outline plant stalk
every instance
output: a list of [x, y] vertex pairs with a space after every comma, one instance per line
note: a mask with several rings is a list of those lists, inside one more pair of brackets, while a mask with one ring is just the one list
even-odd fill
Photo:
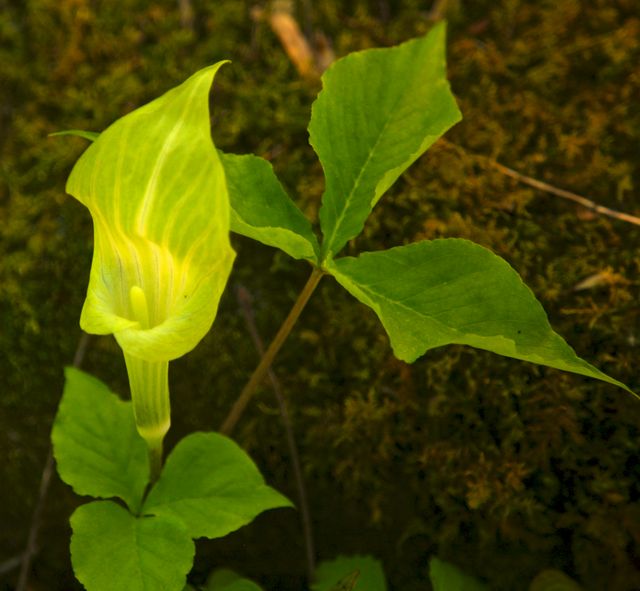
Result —
[[150, 471], [150, 484], [153, 485], [159, 478], [162, 470], [163, 460], [163, 441], [161, 438], [156, 445], [148, 447], [148, 452]]
[[314, 267], [313, 271], [285, 320], [267, 349], [264, 355], [226, 417], [219, 430], [223, 434], [229, 436], [261, 382], [264, 378], [273, 361], [292, 329], [324, 273], [320, 268]]
[[163, 440], [170, 426], [170, 400], [168, 378], [168, 361], [152, 362], [140, 359], [124, 354], [129, 380], [134, 413], [137, 431], [145, 441], [147, 445], [150, 471], [150, 478], [152, 485], [158, 478], [162, 468]]

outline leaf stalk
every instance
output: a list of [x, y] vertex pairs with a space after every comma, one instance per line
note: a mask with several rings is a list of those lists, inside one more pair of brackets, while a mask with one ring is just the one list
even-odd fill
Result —
[[249, 402], [270, 368], [275, 357], [286, 340], [318, 284], [325, 272], [315, 266], [308, 280], [290, 311], [249, 380], [241, 392], [218, 431], [223, 434], [229, 436], [240, 418]]

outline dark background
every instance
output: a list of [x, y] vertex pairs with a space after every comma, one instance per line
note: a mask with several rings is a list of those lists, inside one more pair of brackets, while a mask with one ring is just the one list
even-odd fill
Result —
[[[524, 590], [540, 570], [561, 568], [588, 590], [640, 590], [640, 402], [603, 383], [461, 347], [432, 350], [411, 367], [394, 359], [379, 320], [329, 278], [322, 282], [274, 366], [290, 405], [308, 489], [319, 559], [331, 559], [338, 554], [371, 553], [383, 562], [392, 590], [428, 590], [427, 559], [434, 553], [503, 591]], [[238, 153], [253, 152], [269, 159], [301, 208], [315, 220], [323, 185], [321, 168], [308, 144], [306, 126], [319, 81], [299, 76], [269, 24], [269, 5], [240, 0], [190, 1], [191, 23], [173, 0], [0, 0], [0, 483], [0, 563], [23, 552], [48, 448], [50, 428], [63, 385], [62, 366], [71, 363], [80, 335], [78, 320], [88, 278], [92, 244], [90, 215], [63, 190], [67, 173], [86, 144], [79, 138], [47, 138], [52, 131], [71, 128], [98, 130], [209, 64], [231, 58], [217, 78], [213, 99], [213, 135], [218, 148]], [[442, 236], [468, 237], [508, 259], [542, 301], [556, 330], [588, 361], [640, 391], [639, 229], [518, 183], [494, 169], [493, 160], [614, 208], [640, 215], [640, 69], [640, 7], [637, 0], [467, 1], [449, 2], [449, 76], [465, 120], [437, 144], [406, 173], [376, 207], [363, 235], [346, 248], [349, 254]], [[225, 295], [214, 328], [194, 352], [171, 365], [173, 421], [169, 445], [190, 431], [216, 429], [258, 361], [231, 288]], [[302, 590], [305, 568], [298, 514], [292, 510], [272, 511], [227, 539], [200, 543], [192, 581], [199, 582], [216, 566], [232, 567], [273, 590]], [[368, 47], [392, 45], [426, 32], [432, 24], [431, 1], [326, 0], [293, 4], [294, 15], [313, 40], [321, 33], [337, 57]], [[235, 237], [237, 258], [230, 286], [240, 283], [252, 292], [258, 327], [266, 340], [274, 334], [309, 273], [305, 264], [249, 240]], [[68, 517], [80, 500], [55, 478], [46, 501], [30, 583], [32, 590], [78, 590], [70, 569]], [[242, 420], [234, 437], [251, 453], [272, 486], [297, 498], [283, 430], [273, 393], [265, 386]], [[122, 355], [111, 337], [91, 340], [84, 367], [124, 395], [128, 390]], [[14, 589], [16, 568], [0, 577], [0, 589]]]

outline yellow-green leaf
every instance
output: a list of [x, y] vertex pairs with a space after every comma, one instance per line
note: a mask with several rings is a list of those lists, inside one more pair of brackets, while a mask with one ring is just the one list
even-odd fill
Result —
[[316, 262], [319, 247], [310, 222], [289, 197], [279, 181], [269, 162], [255, 155], [238, 155], [220, 153], [227, 179], [231, 206], [231, 230], [282, 250], [294, 258], [305, 259]]
[[110, 501], [97, 501], [80, 506], [73, 514], [70, 521], [73, 531], [71, 542], [71, 558], [75, 575], [88, 591], [183, 591], [186, 581], [186, 576], [193, 562], [195, 547], [184, 525], [177, 519], [171, 517], [135, 516], [122, 507]]
[[366, 219], [379, 199], [406, 169], [461, 117], [446, 78], [445, 55], [445, 25], [435, 26], [427, 35], [391, 48], [375, 49], [352, 53], [334, 63], [322, 76], [323, 88], [313, 106], [309, 128], [310, 142], [320, 159], [325, 174], [326, 186], [319, 215], [323, 234], [322, 258], [330, 258], [341, 250], [346, 242], [360, 233]]
[[382, 251], [361, 254], [358, 258], [344, 257], [331, 262], [328, 269], [342, 286], [358, 299], [375, 311], [388, 333], [395, 355], [410, 364], [430, 349], [449, 344], [463, 344], [491, 351], [506, 356], [544, 365], [598, 379], [628, 390], [625, 385], [605, 374], [576, 355], [573, 349], [551, 328], [544, 310], [534, 295], [508, 263], [487, 249], [469, 241], [458, 239], [430, 240]]

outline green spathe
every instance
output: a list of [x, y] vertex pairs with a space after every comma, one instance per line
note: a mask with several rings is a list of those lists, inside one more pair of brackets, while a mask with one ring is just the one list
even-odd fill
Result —
[[195, 554], [195, 546], [184, 526], [179, 520], [170, 517], [134, 516], [118, 505], [110, 501], [97, 501], [80, 506], [70, 518], [73, 534], [71, 540], [71, 557], [75, 575], [88, 591], [182, 591]]
[[323, 88], [313, 105], [309, 127], [310, 141], [323, 166], [326, 184], [319, 215], [324, 239], [322, 246], [322, 258], [330, 258], [341, 250], [346, 242], [360, 233], [370, 212], [379, 199], [406, 169], [461, 117], [446, 77], [445, 48], [445, 24], [435, 26], [427, 35], [391, 48], [367, 50], [350, 54], [334, 63], [322, 76]]
[[484, 247], [462, 239], [442, 239], [420, 242], [383, 251], [362, 254], [358, 258], [346, 257], [332, 261], [328, 268], [341, 285], [359, 300], [373, 309], [381, 320], [390, 338], [394, 352], [398, 358], [411, 363], [430, 349], [449, 344], [463, 344], [491, 351], [502, 355], [540, 364], [602, 380], [628, 390], [624, 384], [608, 376], [577, 356], [571, 347], [552, 329], [542, 306], [508, 263]]
[[118, 120], [99, 135], [84, 133], [83, 137], [95, 140], [75, 164], [67, 183], [67, 191], [90, 209], [94, 224], [94, 250], [89, 284], [80, 322], [85, 331], [95, 334], [114, 334], [124, 353], [130, 384], [137, 428], [149, 447], [152, 480], [160, 471], [163, 439], [170, 426], [170, 407], [168, 381], [168, 362], [192, 350], [209, 330], [216, 316], [219, 300], [227, 282], [235, 254], [229, 243], [230, 210], [224, 171], [210, 134], [209, 93], [215, 74], [223, 62], [194, 73], [187, 81], [155, 100]]
[[81, 328], [92, 334], [114, 334], [127, 356], [151, 362], [165, 362], [183, 355], [195, 347], [211, 326], [232, 265], [234, 254], [229, 242], [229, 203], [223, 168], [210, 136], [208, 99], [210, 86], [221, 62], [199, 72], [161, 97], [118, 120], [103, 132], [78, 160], [67, 183], [67, 191], [88, 207], [94, 222], [94, 253], [88, 291], [81, 318]]

